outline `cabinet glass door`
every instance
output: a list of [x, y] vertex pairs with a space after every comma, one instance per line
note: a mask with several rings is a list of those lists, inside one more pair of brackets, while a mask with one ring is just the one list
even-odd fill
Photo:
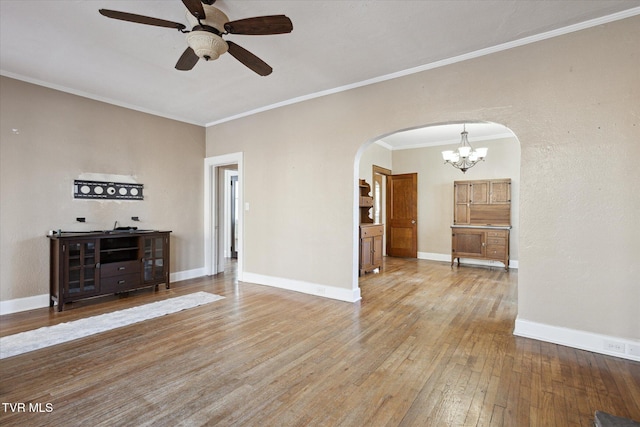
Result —
[[144, 239], [144, 282], [163, 280], [165, 276], [164, 255], [165, 250], [164, 237], [148, 237]]
[[67, 252], [68, 260], [67, 283], [68, 285], [65, 291], [67, 295], [89, 294], [97, 291], [96, 268], [96, 246], [95, 241], [83, 241], [73, 242], [68, 242]]

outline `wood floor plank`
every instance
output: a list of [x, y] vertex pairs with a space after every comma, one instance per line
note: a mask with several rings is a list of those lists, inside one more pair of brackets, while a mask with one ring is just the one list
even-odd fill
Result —
[[513, 336], [513, 326], [517, 312], [517, 269], [506, 272], [500, 268], [452, 267], [448, 264], [414, 259], [386, 258], [380, 274], [367, 274], [360, 279], [362, 301], [353, 304], [237, 281], [234, 262], [230, 262], [224, 274], [172, 283], [172, 289], [146, 290], [70, 304], [64, 312], [46, 309], [0, 316], [0, 336], [83, 318], [200, 291], [222, 295], [226, 298], [203, 306], [6, 359], [0, 360], [0, 398], [2, 402], [51, 404], [53, 412], [0, 410], [1, 426], [49, 425], [138, 426], [212, 425], [237, 426], [590, 426], [596, 409], [640, 420], [640, 363]]

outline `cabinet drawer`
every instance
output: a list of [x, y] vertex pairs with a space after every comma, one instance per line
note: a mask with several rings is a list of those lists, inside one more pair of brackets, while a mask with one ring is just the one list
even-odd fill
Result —
[[485, 254], [487, 258], [493, 258], [502, 259], [505, 257], [506, 253], [506, 247], [504, 246], [500, 246], [488, 245], [486, 248], [486, 252]]
[[488, 237], [487, 240], [487, 245], [496, 246], [506, 246], [506, 238], [502, 237]]
[[362, 207], [372, 207], [373, 205], [373, 198], [369, 196], [360, 196], [359, 202], [359, 206]]
[[506, 239], [508, 231], [506, 230], [490, 230], [488, 231], [487, 232], [487, 236], [490, 237], [505, 237]]
[[367, 226], [365, 227], [361, 226], [360, 231], [360, 237], [365, 237], [382, 236], [383, 234], [383, 226], [381, 225], [376, 225], [374, 226]]
[[141, 282], [141, 277], [139, 273], [133, 273], [117, 276], [113, 276], [101, 279], [101, 288], [102, 292], [114, 292], [123, 291], [136, 288], [140, 286]]
[[101, 264], [101, 271], [100, 275], [102, 279], [113, 276], [117, 276], [132, 273], [140, 273], [141, 269], [140, 264], [142, 263], [137, 260], [133, 261], [129, 261], [113, 263], [109, 263]]

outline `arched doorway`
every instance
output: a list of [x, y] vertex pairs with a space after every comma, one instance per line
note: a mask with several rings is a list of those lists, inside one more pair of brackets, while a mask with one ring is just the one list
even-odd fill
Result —
[[[417, 258], [438, 261], [451, 261], [451, 226], [453, 219], [453, 182], [459, 180], [473, 180], [510, 178], [512, 182], [512, 194], [511, 213], [512, 225], [510, 241], [511, 268], [518, 268], [520, 161], [520, 144], [515, 134], [506, 126], [494, 123], [468, 120], [452, 123], [439, 123], [401, 130], [374, 139], [364, 144], [356, 156], [355, 175], [371, 184], [377, 179], [374, 166], [389, 170], [393, 174], [418, 173], [418, 228], [418, 251]], [[487, 158], [464, 173], [443, 162], [441, 151], [455, 149], [460, 142], [464, 123], [468, 132], [468, 139], [474, 147], [488, 147]], [[359, 257], [359, 240], [353, 252]], [[353, 223], [356, 230], [359, 226], [358, 219]]]

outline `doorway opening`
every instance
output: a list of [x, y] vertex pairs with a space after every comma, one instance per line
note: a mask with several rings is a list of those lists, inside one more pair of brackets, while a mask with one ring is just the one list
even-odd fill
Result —
[[225, 155], [205, 158], [204, 205], [204, 243], [205, 275], [213, 275], [223, 272], [228, 264], [225, 258], [230, 258], [234, 252], [237, 258], [237, 278], [241, 282], [243, 273], [243, 186], [243, 153], [233, 153]]

